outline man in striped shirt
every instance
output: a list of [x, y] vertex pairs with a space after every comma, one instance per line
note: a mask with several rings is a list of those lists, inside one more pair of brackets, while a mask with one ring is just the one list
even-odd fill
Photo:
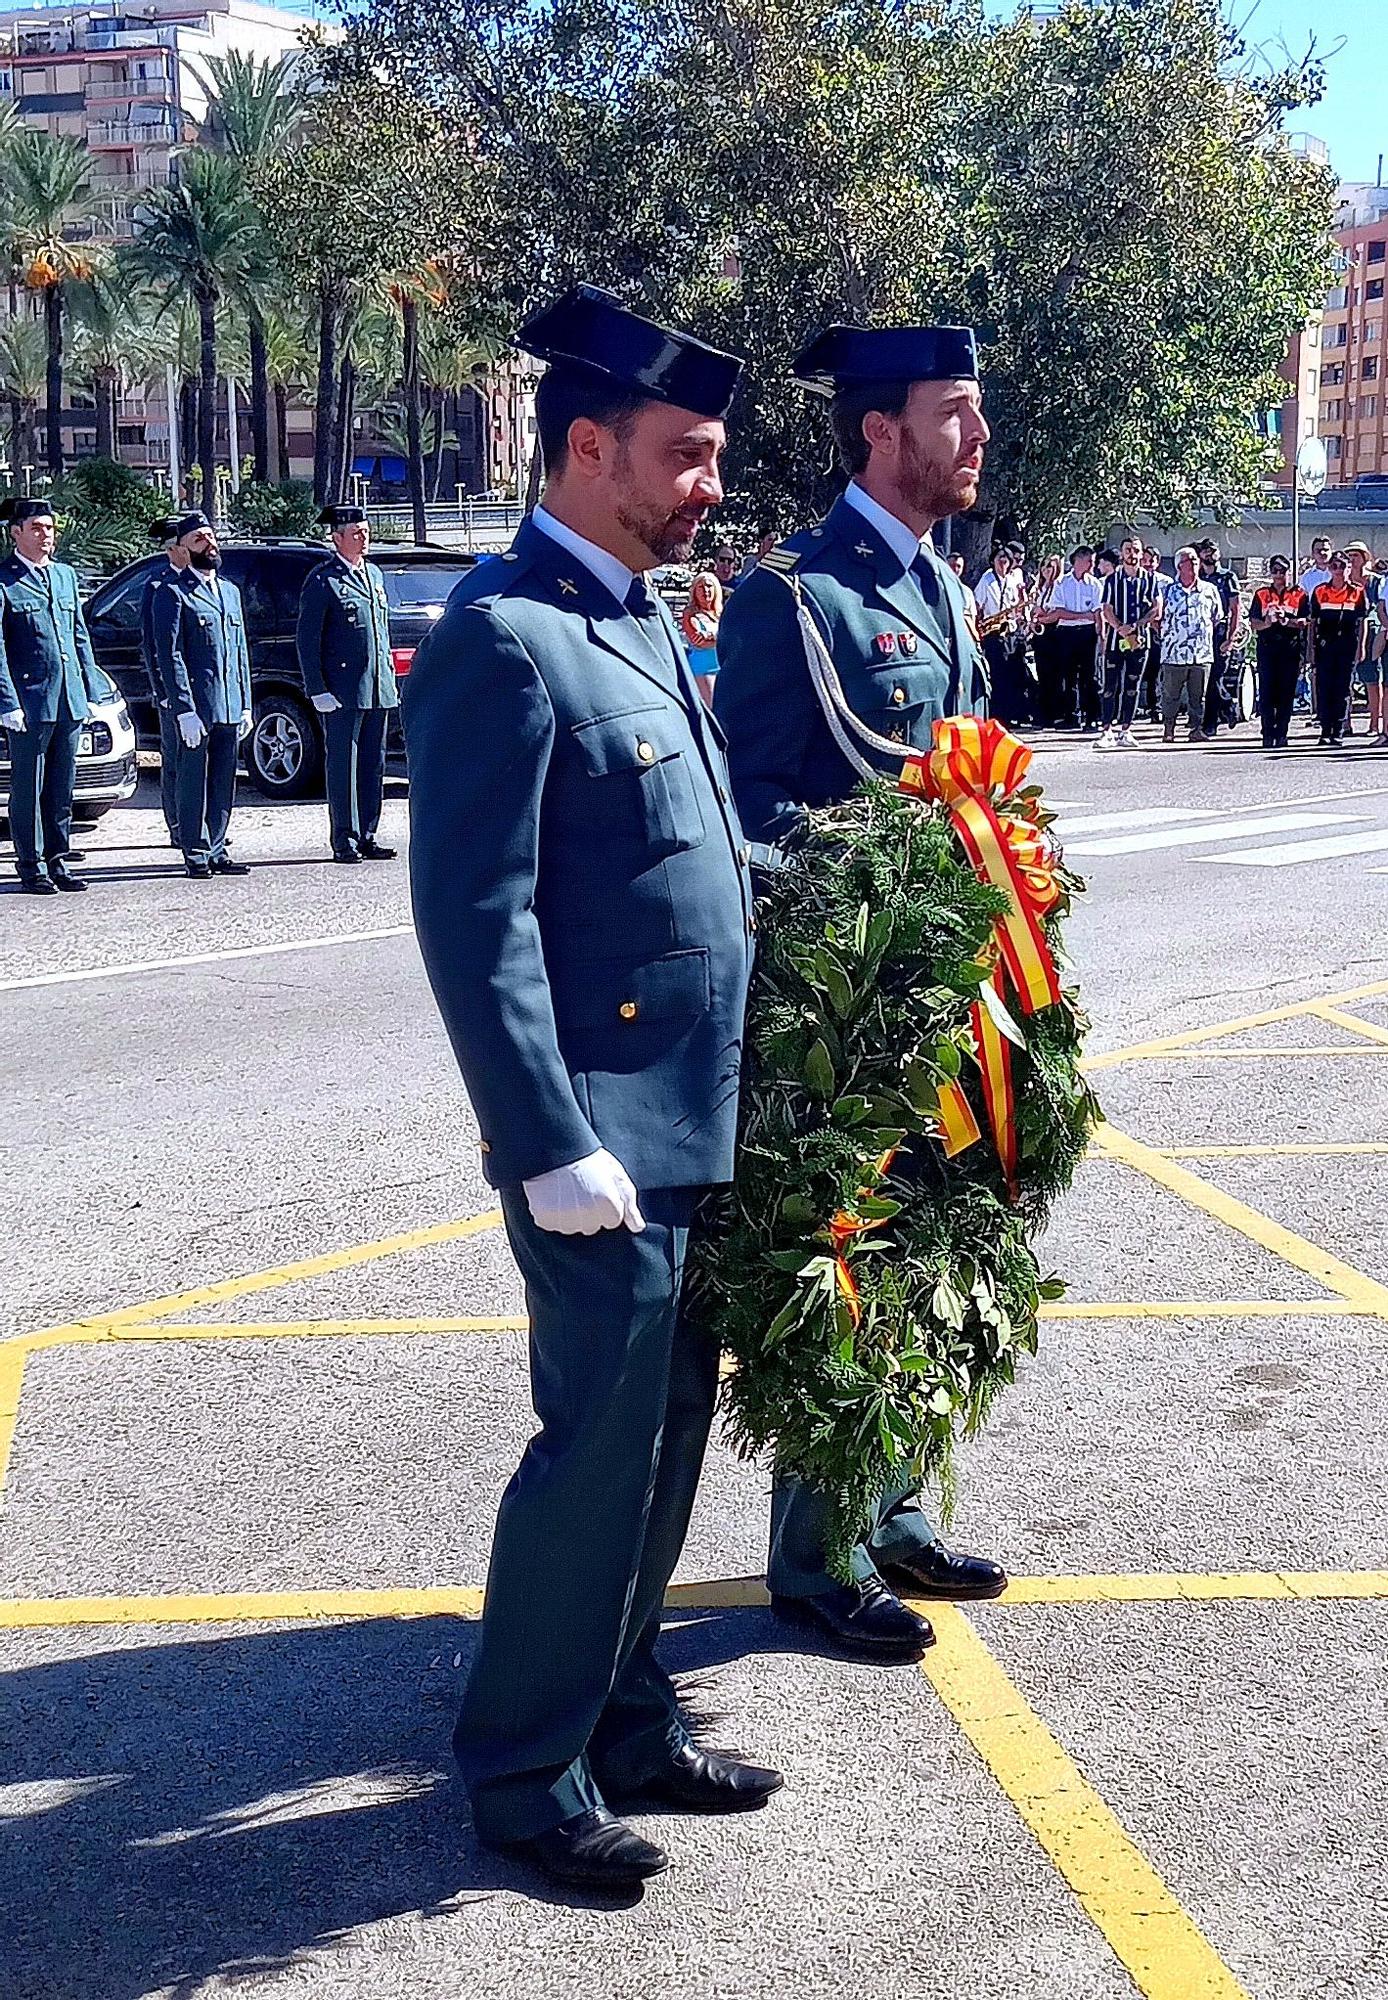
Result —
[[1120, 566], [1104, 583], [1101, 618], [1106, 640], [1099, 748], [1137, 748], [1132, 725], [1146, 661], [1150, 635], [1160, 619], [1162, 598], [1158, 582], [1142, 565], [1143, 546], [1139, 536], [1126, 535], [1120, 547]]

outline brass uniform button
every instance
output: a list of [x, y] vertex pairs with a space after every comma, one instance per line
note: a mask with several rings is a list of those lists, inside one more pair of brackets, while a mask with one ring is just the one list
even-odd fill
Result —
[[656, 752], [654, 748], [649, 742], [642, 740], [637, 743], [637, 753], [639, 758], [643, 763], [650, 764], [656, 760]]
[[750, 862], [751, 854], [751, 848], [749, 844], [745, 844], [739, 851], [739, 859], [744, 866]]
[[904, 688], [898, 685], [893, 690], [891, 698], [893, 704], [900, 706], [904, 704], [906, 697]]
[[638, 1016], [638, 1004], [630, 1000], [620, 1004], [618, 1011], [621, 1019], [628, 1022], [634, 1021]]
[[479, 1141], [479, 1150], [484, 1155], [489, 1155], [492, 1149], [490, 1143], [484, 1139]]

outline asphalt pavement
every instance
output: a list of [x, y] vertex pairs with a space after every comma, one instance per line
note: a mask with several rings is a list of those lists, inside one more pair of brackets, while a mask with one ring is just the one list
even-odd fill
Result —
[[[1043, 738], [1036, 765], [1089, 890], [1070, 927], [1107, 1126], [1045, 1246], [1070, 1288], [1021, 1379], [967, 1458], [952, 1539], [1004, 1561], [1017, 1581], [999, 1604], [940, 1616], [926, 1669], [870, 1669], [816, 1652], [762, 1609], [768, 1473], [715, 1446], [670, 1617], [668, 1653], [727, 1740], [784, 1768], [788, 1787], [763, 1814], [658, 1824], [675, 1866], [631, 1908], [570, 1899], [476, 1846], [447, 1752], [452, 1713], [469, 1660], [495, 1502], [528, 1432], [522, 1301], [409, 925], [406, 864], [331, 865], [322, 806], [239, 801], [232, 835], [250, 876], [195, 885], [167, 848], [151, 784], [83, 836], [87, 897], [24, 899], [0, 849], [0, 991], [7, 1107], [0, 1137], [6, 1280], [0, 1307], [0, 1993], [8, 2000], [261, 1999], [700, 2000], [871, 1994], [874, 2000], [1274, 2000], [1388, 1997], [1384, 1672], [1388, 1633], [1383, 1440], [1388, 1423], [1388, 965], [1388, 756], [1362, 744], [1265, 756], [1243, 731], [1209, 746], [1102, 753], [1080, 738]], [[381, 838], [406, 845], [404, 791], [393, 786]]]

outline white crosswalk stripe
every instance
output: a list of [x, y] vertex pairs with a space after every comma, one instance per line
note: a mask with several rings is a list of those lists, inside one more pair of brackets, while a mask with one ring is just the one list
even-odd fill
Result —
[[1360, 815], [1309, 812], [1287, 812], [1248, 817], [1220, 817], [1195, 824], [1172, 825], [1138, 832], [1076, 841], [1063, 841], [1067, 859], [1086, 856], [1108, 856], [1150, 852], [1322, 827], [1362, 823]]
[[1280, 867], [1303, 862], [1331, 859], [1358, 853], [1366, 853], [1388, 849], [1388, 830], [1379, 829], [1375, 831], [1266, 846], [1241, 853], [1203, 856], [1198, 858], [1219, 864], [1258, 867]]
[[1061, 815], [1057, 829], [1060, 838], [1068, 844], [1073, 836], [1126, 828], [1138, 828], [1213, 819], [1221, 816], [1220, 809], [1169, 808], [1136, 808], [1071, 818]]

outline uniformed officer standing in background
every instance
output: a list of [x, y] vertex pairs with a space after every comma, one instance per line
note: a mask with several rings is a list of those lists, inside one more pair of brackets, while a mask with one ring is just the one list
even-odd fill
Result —
[[324, 722], [331, 852], [339, 863], [393, 859], [396, 851], [375, 841], [383, 804], [386, 741], [390, 714], [400, 703], [391, 654], [388, 599], [382, 571], [366, 559], [371, 534], [365, 511], [356, 505], [331, 505], [318, 518], [329, 527], [334, 554], [308, 574], [302, 592], [297, 627], [297, 650], [306, 690]]
[[150, 524], [150, 537], [163, 545], [169, 566], [168, 571], [156, 570], [147, 583], [142, 608], [142, 650], [159, 724], [160, 749], [161, 807], [172, 847], [180, 847], [177, 813], [178, 763], [181, 741], [177, 719], [158, 669], [153, 627], [153, 598], [156, 587], [177, 577], [189, 566], [190, 552], [180, 536], [195, 526], [209, 526], [206, 516], [195, 510]]
[[[964, 588], [930, 545], [934, 523], [972, 507], [989, 432], [981, 407], [974, 334], [956, 326], [879, 330], [833, 327], [813, 341], [793, 365], [802, 387], [830, 399], [834, 437], [849, 484], [824, 521], [773, 549], [730, 601], [720, 624], [715, 709], [728, 737], [735, 803], [758, 858], [772, 865], [803, 828], [805, 812], [849, 797], [864, 777], [899, 772], [901, 751], [929, 749], [935, 720], [982, 707], [987, 685]], [[884, 1494], [870, 1538], [855, 1552], [853, 1585], [837, 1584], [825, 1570], [825, 1503], [810, 1487], [782, 1478], [773, 1490], [768, 1586], [778, 1615], [812, 1626], [863, 1657], [891, 1661], [914, 1660], [933, 1640], [931, 1627], [891, 1593], [887, 1576], [916, 1594], [949, 1599], [995, 1597], [1007, 1583], [997, 1564], [947, 1549], [911, 1489]], [[804, 604], [815, 643], [797, 619]]]
[[581, 285], [528, 322], [517, 344], [550, 364], [535, 399], [547, 483], [511, 550], [465, 577], [416, 655], [403, 697], [411, 777], [411, 877], [416, 924], [427, 970], [480, 1125], [485, 1176], [496, 1187], [529, 1306], [533, 1395], [541, 1426], [501, 1500], [480, 1637], [454, 1740], [481, 1841], [520, 1850], [556, 1878], [626, 1891], [667, 1866], [664, 1853], [613, 1817], [608, 1800], [630, 1797], [703, 1813], [763, 1805], [780, 1776], [696, 1746], [655, 1648], [664, 1594], [684, 1540], [718, 1390], [717, 1342], [682, 1318], [681, 1295], [689, 1227], [700, 1191], [732, 1179], [742, 1038], [753, 929], [749, 873], [722, 752], [668, 613], [643, 579], [659, 563], [687, 559], [700, 526], [722, 497], [719, 463], [739, 362], [623, 309], [611, 294]]
[[87, 885], [68, 868], [77, 755], [81, 732], [101, 684], [82, 608], [76, 574], [70, 566], [52, 559], [57, 534], [53, 508], [47, 500], [20, 498], [3, 503], [0, 518], [8, 523], [14, 548], [0, 563], [0, 726], [8, 735], [12, 771], [8, 813], [21, 887], [34, 896], [86, 891]]
[[151, 620], [157, 666], [163, 690], [173, 710], [179, 735], [177, 818], [187, 874], [194, 879], [247, 874], [249, 868], [228, 858], [225, 838], [234, 801], [238, 745], [252, 724], [249, 656], [241, 597], [235, 585], [217, 576], [221, 558], [215, 533], [203, 515], [190, 513], [176, 519], [175, 546], [187, 551], [188, 563], [176, 576], [160, 580], [152, 595]]

